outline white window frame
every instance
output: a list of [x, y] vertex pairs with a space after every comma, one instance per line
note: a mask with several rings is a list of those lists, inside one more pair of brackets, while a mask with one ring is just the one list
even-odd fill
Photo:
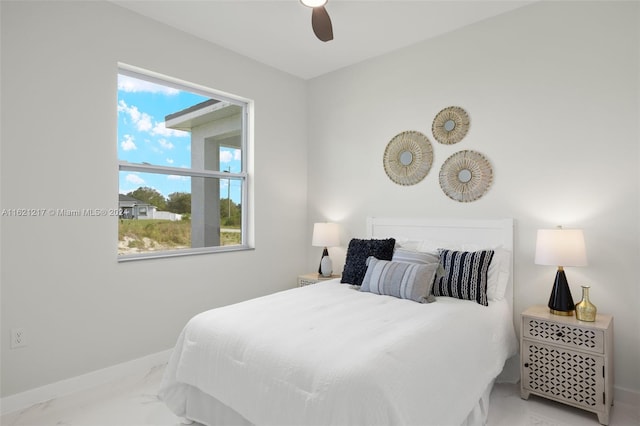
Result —
[[252, 198], [253, 185], [250, 178], [253, 167], [252, 159], [253, 137], [253, 112], [254, 104], [252, 100], [191, 83], [123, 63], [118, 63], [118, 74], [124, 75], [184, 91], [188, 91], [242, 107], [241, 141], [242, 171], [238, 173], [200, 169], [190, 168], [183, 168], [118, 161], [118, 172], [125, 171], [185, 176], [198, 178], [235, 179], [242, 181], [241, 200], [241, 245], [203, 247], [169, 250], [165, 251], [118, 255], [118, 262], [124, 262], [144, 259], [174, 257], [201, 254], [248, 250], [253, 249], [252, 208], [250, 204]]

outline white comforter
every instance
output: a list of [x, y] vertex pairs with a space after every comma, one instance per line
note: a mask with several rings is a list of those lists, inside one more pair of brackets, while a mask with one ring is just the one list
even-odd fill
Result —
[[202, 313], [191, 319], [181, 334], [166, 371], [159, 395], [178, 416], [185, 416], [188, 386], [194, 386], [235, 410], [256, 425], [458, 425], [463, 421], [488, 385], [500, 372], [506, 359], [515, 353], [516, 343], [510, 307], [506, 302], [496, 302], [484, 307], [474, 302], [439, 297], [436, 303], [425, 304], [362, 292], [334, 280], [278, 293]]

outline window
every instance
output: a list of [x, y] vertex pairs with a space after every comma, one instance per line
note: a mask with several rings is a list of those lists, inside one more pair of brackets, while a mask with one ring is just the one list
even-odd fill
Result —
[[118, 245], [119, 260], [127, 260], [244, 249], [248, 249], [247, 202], [249, 198], [247, 162], [249, 101], [220, 94], [213, 90], [153, 74], [126, 66], [120, 66], [118, 74], [118, 101], [119, 216]]

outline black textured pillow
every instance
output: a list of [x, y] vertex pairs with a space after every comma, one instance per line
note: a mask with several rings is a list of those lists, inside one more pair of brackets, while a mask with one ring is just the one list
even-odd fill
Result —
[[487, 292], [487, 277], [489, 266], [494, 254], [494, 250], [489, 250], [470, 252], [441, 249], [440, 252], [440, 262], [444, 269], [444, 274], [436, 279], [433, 288], [433, 294], [436, 296], [445, 296], [474, 301], [484, 306], [488, 306]]
[[391, 261], [393, 255], [395, 243], [395, 238], [387, 239], [352, 239], [349, 244], [344, 269], [342, 275], [341, 282], [356, 285], [361, 285], [367, 269], [366, 261], [369, 256], [373, 256], [378, 259]]

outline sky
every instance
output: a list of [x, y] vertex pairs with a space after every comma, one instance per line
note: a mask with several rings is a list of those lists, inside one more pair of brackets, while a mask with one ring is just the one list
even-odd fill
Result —
[[[180, 111], [211, 98], [197, 94], [164, 86], [120, 74], [118, 74], [118, 160], [133, 163], [145, 163], [162, 166], [191, 168], [191, 154], [190, 133], [164, 127], [164, 116]], [[173, 192], [191, 192], [190, 177], [122, 171], [119, 174], [119, 192], [125, 194], [144, 186], [154, 188], [166, 197]], [[222, 148], [220, 155], [220, 170], [241, 171], [241, 150], [230, 148]], [[240, 186], [239, 182], [233, 182], [229, 190], [227, 180], [221, 179], [220, 184], [220, 196], [227, 199], [227, 193], [236, 204], [241, 202]]]

